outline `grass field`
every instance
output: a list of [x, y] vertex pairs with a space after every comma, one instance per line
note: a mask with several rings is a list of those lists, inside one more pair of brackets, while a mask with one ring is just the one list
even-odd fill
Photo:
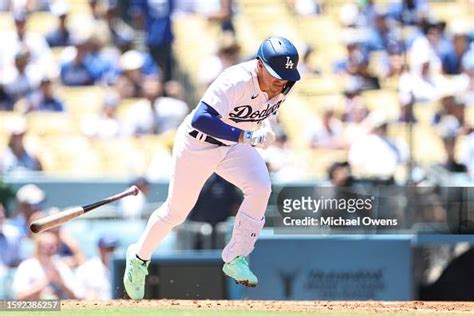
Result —
[[261, 316], [320, 316], [325, 315], [332, 316], [367, 315], [371, 314], [393, 316], [418, 315], [446, 315], [457, 316], [474, 315], [474, 302], [422, 302], [418, 301], [400, 302], [354, 301], [249, 301], [241, 300], [237, 301], [193, 300], [144, 300], [140, 301], [118, 300], [103, 302], [67, 300], [62, 302], [60, 312], [45, 311], [41, 312], [35, 311], [20, 311], [8, 312], [0, 311], [0, 315], [31, 316], [73, 315], [84, 316], [104, 316], [108, 315], [129, 316], [234, 316], [240, 315]]

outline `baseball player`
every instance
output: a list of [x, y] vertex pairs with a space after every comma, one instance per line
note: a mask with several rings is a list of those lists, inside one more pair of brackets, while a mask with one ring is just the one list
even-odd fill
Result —
[[214, 172], [241, 189], [244, 195], [244, 199], [237, 213], [231, 239], [222, 252], [223, 272], [237, 282], [249, 287], [256, 287], [258, 280], [249, 268], [247, 257], [252, 251], [265, 221], [264, 216], [271, 190], [271, 182], [265, 163], [254, 147], [266, 148], [272, 143], [275, 137], [272, 126], [276, 123], [276, 112], [295, 83], [301, 78], [297, 68], [299, 57], [296, 48], [288, 39], [281, 37], [269, 37], [260, 45], [256, 59], [238, 64], [227, 69], [210, 85], [198, 105], [185, 119], [178, 129], [173, 152], [173, 168], [167, 200], [150, 217], [146, 228], [137, 243], [130, 245], [126, 255], [126, 267], [123, 280], [126, 291], [131, 299], [142, 299], [144, 295], [145, 278], [148, 273], [148, 267], [153, 251], [173, 227], [183, 222], [195, 204], [204, 183]]

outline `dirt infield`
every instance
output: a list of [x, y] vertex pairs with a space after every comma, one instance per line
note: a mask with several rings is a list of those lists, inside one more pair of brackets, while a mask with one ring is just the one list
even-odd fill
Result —
[[117, 300], [105, 302], [87, 301], [62, 301], [62, 308], [65, 310], [70, 309], [93, 308], [118, 308], [125, 307], [148, 308], [200, 310], [234, 310], [257, 311], [290, 312], [317, 312], [322, 313], [326, 312], [330, 313], [334, 312], [361, 313], [416, 313], [418, 312], [429, 315], [437, 313], [447, 313], [454, 312], [459, 313], [474, 314], [474, 302], [425, 302], [419, 301], [397, 302], [355, 301], [251, 301], [241, 300], [237, 301], [215, 300], [164, 300], [144, 300], [140, 301], [122, 300]]

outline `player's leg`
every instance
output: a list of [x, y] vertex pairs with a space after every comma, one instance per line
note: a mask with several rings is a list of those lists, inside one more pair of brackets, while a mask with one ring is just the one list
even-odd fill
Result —
[[147, 267], [153, 251], [169, 232], [174, 227], [184, 221], [196, 202], [203, 185], [215, 169], [223, 154], [221, 150], [213, 145], [203, 144], [193, 138], [185, 136], [178, 140], [173, 152], [173, 170], [169, 186], [168, 198], [161, 207], [154, 211], [148, 221], [147, 225], [138, 242], [130, 246], [127, 252], [127, 263], [124, 278], [125, 289], [132, 299], [141, 299], [144, 295], [144, 284], [147, 273]]
[[271, 183], [267, 168], [262, 158], [255, 149], [246, 145], [235, 145], [228, 153], [225, 158], [219, 165], [216, 172], [225, 179], [238, 187], [243, 191], [244, 199], [237, 214], [231, 239], [222, 252], [222, 257], [225, 263], [223, 269], [226, 274], [234, 279], [238, 282], [247, 286], [256, 286], [258, 281], [255, 275], [250, 271], [246, 257], [251, 253], [254, 248], [255, 243], [265, 223], [264, 216], [271, 190]]

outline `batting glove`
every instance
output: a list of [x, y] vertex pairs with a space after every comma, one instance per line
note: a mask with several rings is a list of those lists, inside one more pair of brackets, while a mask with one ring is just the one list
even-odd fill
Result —
[[273, 143], [275, 139], [275, 135], [270, 129], [266, 128], [262, 128], [255, 131], [245, 131], [243, 135], [243, 142], [252, 146], [266, 149], [267, 148]]

